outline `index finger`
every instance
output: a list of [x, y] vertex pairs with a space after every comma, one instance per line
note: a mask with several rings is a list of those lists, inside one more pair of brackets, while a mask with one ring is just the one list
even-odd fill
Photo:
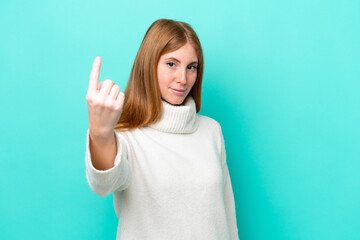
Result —
[[94, 60], [92, 68], [90, 75], [89, 82], [89, 87], [88, 87], [90, 91], [96, 91], [99, 79], [99, 76], [101, 64], [101, 59], [98, 55]]

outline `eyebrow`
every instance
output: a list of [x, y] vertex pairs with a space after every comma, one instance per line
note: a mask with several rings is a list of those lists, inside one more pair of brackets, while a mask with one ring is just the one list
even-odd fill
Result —
[[[166, 58], [165, 60], [172, 59], [180, 63], [181, 63], [179, 60], [173, 57], [168, 57], [170, 58]], [[194, 61], [189, 64], [199, 63], [197, 61]]]

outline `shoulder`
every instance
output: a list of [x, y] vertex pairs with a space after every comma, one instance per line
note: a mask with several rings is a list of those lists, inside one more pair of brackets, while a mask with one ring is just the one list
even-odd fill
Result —
[[210, 117], [203, 115], [197, 114], [199, 118], [201, 124], [205, 124], [212, 125], [215, 127], [221, 127], [218, 121]]
[[198, 114], [200, 122], [199, 127], [200, 131], [198, 131], [205, 135], [206, 135], [207, 139], [213, 143], [214, 149], [218, 149], [217, 150], [220, 155], [223, 150], [224, 146], [224, 140], [222, 130], [220, 123], [216, 120], [210, 117]]
[[220, 123], [216, 120], [210, 117], [203, 115], [198, 114], [200, 124], [199, 122], [199, 124], [202, 128], [206, 128], [211, 129], [217, 132], [220, 131], [221, 133], [221, 127]]

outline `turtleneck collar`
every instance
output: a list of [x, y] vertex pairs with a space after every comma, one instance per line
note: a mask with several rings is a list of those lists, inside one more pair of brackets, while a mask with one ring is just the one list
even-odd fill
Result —
[[160, 116], [159, 120], [148, 127], [164, 132], [173, 133], [192, 133], [196, 131], [199, 125], [199, 121], [198, 117], [196, 113], [196, 105], [193, 97], [189, 94], [185, 99], [182, 105], [178, 106], [173, 105], [169, 103], [162, 99], [162, 107]]

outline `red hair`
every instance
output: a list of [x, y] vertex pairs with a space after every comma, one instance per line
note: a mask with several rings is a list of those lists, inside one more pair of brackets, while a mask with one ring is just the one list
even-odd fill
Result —
[[196, 112], [200, 112], [201, 102], [201, 91], [204, 63], [203, 54], [200, 42], [195, 32], [190, 25], [184, 22], [167, 19], [159, 19], [151, 24], [146, 33], [136, 56], [126, 88], [124, 92], [125, 98], [122, 113], [118, 122], [114, 128], [120, 131], [131, 130], [135, 128], [144, 126], [156, 122], [160, 116], [162, 103], [160, 91], [157, 78], [157, 65], [161, 55], [177, 50], [189, 42], [195, 48], [198, 59], [197, 78], [189, 94], [193, 97], [196, 104]]

